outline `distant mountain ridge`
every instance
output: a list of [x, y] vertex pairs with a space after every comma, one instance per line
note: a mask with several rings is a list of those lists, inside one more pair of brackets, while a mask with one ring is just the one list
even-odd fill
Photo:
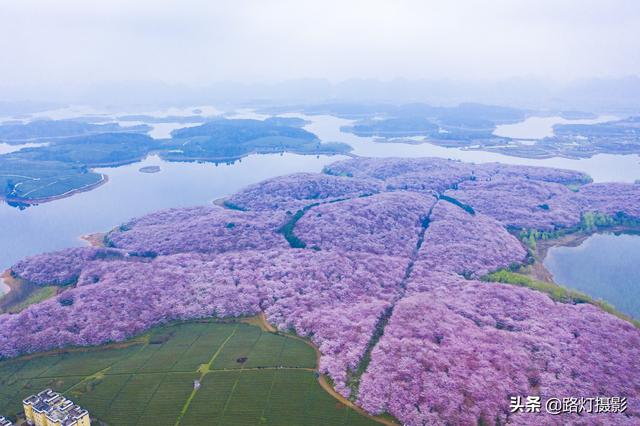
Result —
[[[364, 103], [380, 102], [403, 103], [417, 102], [451, 106], [466, 102], [471, 102], [537, 109], [574, 109], [598, 112], [610, 112], [623, 111], [629, 113], [640, 112], [640, 75], [620, 78], [597, 78], [577, 80], [569, 83], [560, 83], [532, 78], [514, 78], [492, 81], [459, 81], [452, 79], [422, 79], [412, 80], [401, 78], [385, 81], [374, 79], [354, 78], [335, 83], [319, 78], [307, 78], [268, 83], [248, 83], [229, 81], [214, 82], [208, 85], [197, 87], [146, 81], [127, 81], [82, 87], [65, 87], [64, 93], [49, 89], [38, 88], [0, 87], [5, 106], [11, 100], [18, 110], [24, 110], [24, 102], [21, 108], [15, 101], [30, 100], [36, 102], [54, 101], [60, 103], [130, 106], [141, 105], [169, 106], [199, 104], [203, 103], [224, 106], [236, 106], [243, 105], [253, 107], [296, 102], [310, 104], [334, 101]], [[42, 106], [34, 103], [32, 107], [38, 109]]]

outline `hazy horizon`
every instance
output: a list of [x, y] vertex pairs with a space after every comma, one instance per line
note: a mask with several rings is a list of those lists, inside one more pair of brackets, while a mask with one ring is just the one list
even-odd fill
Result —
[[608, 102], [602, 97], [614, 90], [621, 108], [627, 108], [640, 89], [640, 3], [620, 1], [494, 1], [490, 3], [470, 0], [448, 4], [410, 0], [392, 1], [268, 1], [242, 0], [229, 4], [191, 0], [178, 3], [167, 1], [142, 1], [133, 3], [120, 0], [88, 2], [69, 0], [47, 3], [30, 0], [4, 3], [0, 8], [0, 47], [7, 59], [0, 66], [0, 101], [33, 100], [42, 101], [128, 103], [137, 100], [144, 103], [196, 101], [202, 99], [241, 101], [260, 99], [334, 99], [446, 102], [475, 101], [553, 106], [557, 99], [568, 106], [588, 100], [596, 106]]

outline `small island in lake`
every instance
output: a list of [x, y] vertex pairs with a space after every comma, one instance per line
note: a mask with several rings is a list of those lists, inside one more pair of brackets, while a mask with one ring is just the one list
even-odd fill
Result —
[[141, 167], [138, 172], [151, 174], [160, 172], [161, 170], [160, 166], [144, 166], [146, 167]]

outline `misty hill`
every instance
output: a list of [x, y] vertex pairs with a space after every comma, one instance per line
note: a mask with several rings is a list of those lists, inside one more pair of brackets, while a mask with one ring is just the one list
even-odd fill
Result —
[[380, 103], [361, 104], [345, 102], [330, 103], [308, 104], [268, 107], [263, 107], [261, 111], [267, 113], [302, 112], [309, 115], [317, 115], [326, 114], [348, 119], [361, 119], [378, 117], [411, 118], [420, 117], [444, 124], [476, 128], [487, 128], [497, 124], [514, 123], [523, 120], [526, 116], [527, 111], [516, 108], [475, 103], [462, 103], [456, 106], [434, 106], [424, 103], [408, 103], [404, 104]]
[[352, 126], [348, 126], [342, 127], [342, 130], [351, 132], [359, 136], [383, 136], [400, 137], [405, 136], [407, 137], [431, 134], [438, 131], [438, 125], [425, 118], [415, 117], [403, 117], [399, 118], [392, 118], [380, 120], [363, 120], [358, 122]]
[[[219, 119], [206, 123], [200, 126], [179, 129], [172, 132], [172, 137], [161, 154], [163, 158], [174, 161], [203, 159], [220, 160], [238, 158], [253, 153], [269, 153], [286, 151], [307, 154], [330, 154], [347, 153], [350, 149], [349, 145], [338, 143], [321, 143], [315, 135], [299, 127], [305, 121], [298, 119], [276, 118], [262, 121], [258, 120], [242, 119], [235, 120]], [[293, 122], [295, 126], [284, 124]]]
[[[513, 108], [470, 103], [466, 103], [453, 107], [435, 107], [424, 104], [409, 104], [397, 106], [391, 105], [377, 105], [375, 113], [371, 112], [351, 126], [344, 126], [342, 130], [362, 136], [397, 137], [425, 136], [432, 139], [453, 140], [497, 139], [493, 142], [503, 142], [505, 138], [497, 138], [491, 134], [498, 124], [512, 123], [520, 121], [525, 118], [525, 111]], [[345, 111], [345, 107], [341, 106], [338, 110]]]
[[88, 135], [102, 133], [126, 132], [133, 133], [144, 133], [150, 130], [150, 127], [146, 125], [139, 125], [127, 127], [123, 127], [116, 123], [96, 124], [78, 120], [54, 120], [43, 119], [25, 123], [4, 123], [0, 125], [0, 141], [9, 142], [19, 142], [38, 139]]
[[[293, 79], [270, 83], [245, 83], [234, 81], [220, 81], [195, 87], [148, 81], [126, 81], [106, 83], [95, 83], [76, 92], [69, 90], [52, 100], [57, 102], [110, 106], [117, 105], [121, 107], [145, 105], [157, 107], [182, 105], [213, 104], [223, 107], [232, 106], [263, 108], [281, 105], [360, 104], [396, 104], [425, 103], [436, 105], [454, 105], [466, 102], [511, 106], [520, 108], [558, 110], [578, 109], [605, 113], [620, 112], [636, 113], [640, 110], [637, 100], [640, 96], [640, 76], [631, 76], [626, 78], [586, 79], [560, 84], [548, 80], [522, 77], [480, 82], [443, 79], [409, 79], [399, 78], [388, 80], [354, 78], [335, 83], [323, 79], [309, 78]], [[43, 91], [25, 89], [16, 94], [5, 93], [5, 99], [15, 101], [0, 103], [0, 112], [17, 113], [30, 111], [22, 104], [37, 105], [52, 99]], [[26, 99], [34, 101], [29, 103], [19, 102]]]
[[554, 131], [557, 136], [569, 136], [589, 138], [600, 137], [623, 138], [629, 138], [636, 139], [640, 138], [640, 117], [630, 117], [625, 119], [595, 124], [560, 124], [554, 126]]
[[142, 114], [134, 114], [130, 115], [126, 115], [118, 116], [116, 120], [123, 121], [139, 121], [147, 123], [202, 123], [207, 121], [207, 118], [200, 115], [177, 116], [173, 115], [167, 116], [154, 116]]
[[[57, 161], [67, 163], [80, 164], [91, 167], [107, 166], [115, 164], [120, 165], [126, 163], [137, 161], [147, 155], [149, 151], [159, 147], [159, 142], [144, 134], [128, 133], [108, 133], [60, 139], [46, 147], [26, 148], [6, 156], [5, 162], [15, 158], [32, 161]], [[4, 157], [0, 157], [1, 162]]]

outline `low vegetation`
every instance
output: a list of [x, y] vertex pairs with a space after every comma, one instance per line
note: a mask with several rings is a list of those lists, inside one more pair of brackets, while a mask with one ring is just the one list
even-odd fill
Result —
[[[252, 424], [277, 425], [305, 424], [342, 425], [366, 425], [374, 422], [337, 402], [320, 387], [315, 376], [316, 356], [314, 350], [300, 340], [265, 332], [257, 327], [240, 323], [220, 323], [204, 321], [166, 325], [119, 345], [74, 350], [45, 356], [31, 356], [0, 362], [0, 412], [15, 418], [21, 410], [21, 399], [46, 387], [53, 388], [88, 409], [91, 415], [113, 426], [136, 425]], [[201, 382], [200, 389], [194, 390], [195, 379]]]
[[30, 306], [36, 304], [53, 297], [61, 290], [60, 286], [54, 285], [41, 285], [8, 275], [2, 278], [11, 281], [10, 292], [0, 295], [0, 314], [5, 313], [18, 313]]
[[43, 287], [40, 287], [34, 290], [26, 299], [19, 302], [6, 309], [6, 312], [12, 313], [16, 313], [21, 311], [31, 305], [41, 302], [50, 298], [56, 295], [58, 290], [58, 286], [47, 286]]

